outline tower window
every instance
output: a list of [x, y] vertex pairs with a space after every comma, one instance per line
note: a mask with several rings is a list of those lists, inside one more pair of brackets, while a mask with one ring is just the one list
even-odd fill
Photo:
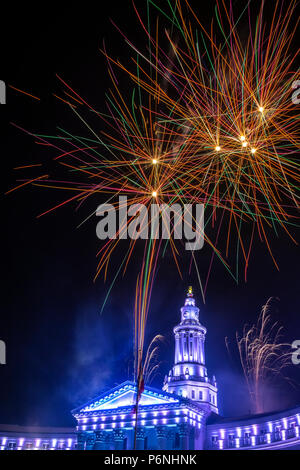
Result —
[[195, 399], [195, 392], [196, 391], [192, 390], [192, 399]]
[[203, 392], [201, 391], [199, 391], [199, 400], [203, 400]]

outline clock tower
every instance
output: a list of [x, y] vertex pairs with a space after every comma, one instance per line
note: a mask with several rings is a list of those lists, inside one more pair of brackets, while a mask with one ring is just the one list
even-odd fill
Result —
[[192, 287], [189, 287], [186, 299], [184, 305], [181, 309], [181, 323], [174, 328], [175, 342], [175, 358], [174, 365], [165, 378], [163, 390], [188, 398], [196, 402], [204, 409], [208, 412], [213, 412], [218, 413], [217, 396], [217, 385], [215, 377], [209, 378], [205, 364], [205, 338], [207, 330], [199, 321], [199, 309], [195, 304]]

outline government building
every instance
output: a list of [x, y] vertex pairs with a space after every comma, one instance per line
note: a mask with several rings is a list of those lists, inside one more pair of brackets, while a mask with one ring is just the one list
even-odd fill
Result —
[[199, 309], [196, 304], [190, 287], [181, 312], [180, 323], [174, 328], [175, 346], [174, 364], [165, 379], [161, 390], [146, 385], [139, 401], [137, 424], [135, 420], [136, 384], [129, 380], [77, 408], [71, 412], [77, 423], [76, 428], [47, 428], [0, 425], [0, 450], [7, 450], [126, 450], [135, 448], [139, 450], [170, 450], [277, 449], [300, 449], [300, 406], [293, 409], [280, 412], [234, 418], [227, 418], [219, 415], [218, 404], [218, 388], [215, 376], [209, 376], [205, 363], [205, 338], [207, 331], [199, 319]]

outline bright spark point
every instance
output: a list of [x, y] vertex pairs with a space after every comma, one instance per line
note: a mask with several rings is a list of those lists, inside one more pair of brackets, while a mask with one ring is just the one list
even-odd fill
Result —
[[153, 191], [152, 194], [153, 197], [157, 197], [157, 192], [155, 191]]
[[264, 109], [261, 105], [259, 108], [259, 112], [263, 113]]
[[221, 149], [221, 147], [220, 146], [216, 146], [215, 149], [216, 151], [220, 151]]
[[242, 142], [245, 141], [245, 136], [241, 135], [243, 136], [240, 136], [240, 139]]
[[247, 142], [243, 142], [242, 145], [243, 147], [247, 147], [248, 143]]
[[152, 162], [153, 164], [157, 164], [157, 159], [153, 159]]
[[252, 147], [251, 152], [253, 155], [256, 151], [256, 149], [254, 148], [253, 149]]

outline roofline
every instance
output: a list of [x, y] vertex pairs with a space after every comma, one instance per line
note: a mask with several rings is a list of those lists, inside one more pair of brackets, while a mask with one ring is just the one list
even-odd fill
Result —
[[6, 433], [10, 432], [17, 433], [43, 433], [47, 434], [51, 433], [62, 434], [75, 434], [76, 430], [75, 425], [73, 428], [65, 427], [55, 427], [33, 426], [26, 426], [15, 424], [0, 424], [0, 433]]
[[[79, 406], [72, 410], [71, 409], [71, 413], [73, 416], [82, 410], [82, 409], [95, 401], [99, 400], [123, 387], [127, 385], [131, 385], [131, 386], [136, 388], [136, 383], [132, 381], [127, 380], [111, 389], [108, 390], [100, 395], [95, 397], [87, 402]], [[157, 388], [146, 385], [145, 386], [145, 391], [151, 391], [160, 395], [167, 396], [173, 399], [174, 401], [174, 397], [179, 402], [184, 403], [188, 403], [189, 401], [188, 399], [166, 392], [161, 389], [157, 389]]]
[[84, 407], [88, 405], [92, 402], [100, 399], [107, 395], [107, 394], [112, 393], [118, 389], [126, 385], [135, 385], [134, 382], [127, 380], [125, 381], [111, 389], [109, 389], [98, 396], [96, 396], [79, 406], [71, 410], [71, 414], [77, 413], [79, 411]]
[[245, 415], [233, 417], [223, 417], [219, 415], [216, 415], [216, 421], [209, 423], [208, 421], [207, 426], [223, 425], [238, 422], [242, 424], [242, 422], [246, 422], [252, 420], [259, 420], [265, 418], [271, 419], [276, 419], [276, 416], [284, 414], [291, 415], [300, 413], [300, 405], [290, 408], [258, 414]]

